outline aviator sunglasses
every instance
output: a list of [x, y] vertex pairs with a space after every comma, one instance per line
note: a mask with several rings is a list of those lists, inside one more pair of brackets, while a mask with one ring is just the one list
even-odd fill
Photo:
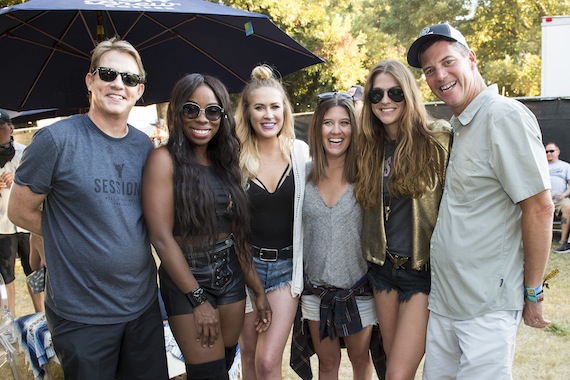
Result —
[[206, 117], [209, 121], [216, 121], [220, 119], [224, 113], [224, 109], [220, 106], [216, 104], [206, 106], [204, 109], [200, 108], [199, 105], [193, 102], [188, 102], [183, 105], [182, 109], [182, 113], [185, 118], [190, 119], [194, 119], [198, 117], [203, 110]]
[[106, 82], [113, 82], [116, 78], [120, 74], [123, 84], [129, 87], [134, 87], [143, 82], [143, 81], [140, 75], [133, 73], [123, 72], [119, 72], [113, 69], [105, 67], [98, 67], [93, 71], [92, 75], [96, 75], [94, 74], [98, 71], [100, 79]]
[[[401, 88], [393, 87], [386, 91], [389, 98], [395, 102], [402, 102], [404, 99], [404, 93]], [[379, 88], [374, 88], [369, 92], [368, 97], [371, 103], [376, 104], [380, 102], [384, 97], [384, 90]]]
[[320, 101], [328, 99], [329, 99], [334, 97], [346, 99], [353, 99], [353, 96], [348, 93], [344, 92], [326, 92], [318, 95], [319, 102]]

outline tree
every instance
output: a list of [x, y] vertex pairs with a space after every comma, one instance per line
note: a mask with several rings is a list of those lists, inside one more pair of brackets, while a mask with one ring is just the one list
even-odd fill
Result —
[[28, 0], [0, 0], [0, 8], [6, 7], [9, 6], [26, 2]]
[[463, 22], [462, 28], [471, 47], [477, 54], [480, 69], [483, 76], [489, 83], [497, 83], [507, 96], [540, 96], [541, 66], [541, 21], [543, 16], [566, 14], [570, 13], [570, 0], [557, 1], [550, 0], [538, 2], [527, 0], [511, 0], [497, 1], [485, 0], [480, 1], [472, 18]]
[[361, 1], [324, 0], [320, 1], [309, 0], [289, 1], [267, 0], [229, 0], [222, 2], [226, 5], [254, 12], [266, 14], [276, 24], [292, 37], [317, 55], [325, 59], [325, 63], [313, 66], [287, 76], [284, 80], [294, 106], [295, 112], [309, 111], [316, 102], [316, 94], [323, 91], [346, 91], [353, 84], [361, 83], [366, 77], [367, 71], [365, 67], [367, 46], [367, 35], [363, 33], [353, 33], [353, 26]]

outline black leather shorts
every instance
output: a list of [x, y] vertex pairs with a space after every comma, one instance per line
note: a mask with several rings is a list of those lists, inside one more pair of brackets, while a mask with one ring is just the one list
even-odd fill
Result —
[[[185, 247], [184, 254], [190, 268], [197, 281], [204, 290], [207, 298], [211, 305], [215, 308], [219, 305], [234, 303], [245, 299], [245, 280], [235, 251], [233, 237], [231, 236], [226, 239], [219, 241], [205, 249], [204, 247], [190, 246]], [[167, 315], [192, 314], [193, 308], [185, 294], [181, 292], [168, 275], [162, 265], [159, 270], [161, 292]]]

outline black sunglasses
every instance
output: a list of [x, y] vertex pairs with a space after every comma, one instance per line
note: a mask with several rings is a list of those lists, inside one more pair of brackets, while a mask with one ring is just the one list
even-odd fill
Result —
[[[393, 87], [386, 91], [389, 98], [395, 102], [402, 102], [404, 99], [404, 93], [401, 88]], [[371, 103], [376, 104], [381, 101], [384, 97], [384, 90], [379, 88], [374, 88], [369, 92], [368, 97]]]
[[319, 101], [329, 99], [335, 97], [346, 99], [353, 99], [353, 96], [348, 93], [344, 92], [326, 92], [318, 95], [318, 97]]
[[143, 82], [143, 81], [140, 75], [133, 73], [123, 72], [119, 72], [113, 69], [105, 67], [96, 67], [92, 74], [93, 75], [98, 71], [100, 79], [106, 82], [112, 82], [116, 79], [118, 75], [120, 75], [123, 83], [127, 86], [134, 87]]
[[552, 153], [556, 152], [556, 150], [546, 150], [546, 153]]
[[182, 109], [182, 113], [185, 118], [189, 119], [193, 119], [197, 118], [202, 111], [203, 111], [206, 117], [209, 121], [216, 121], [220, 119], [224, 113], [224, 109], [220, 106], [215, 104], [207, 106], [203, 109], [197, 104], [193, 102], [188, 102], [183, 105]]

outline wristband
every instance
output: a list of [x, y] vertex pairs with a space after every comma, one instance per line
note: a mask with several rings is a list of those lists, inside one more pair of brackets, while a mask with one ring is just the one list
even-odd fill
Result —
[[192, 306], [194, 308], [203, 304], [207, 301], [207, 297], [204, 293], [204, 289], [200, 286], [188, 293], [186, 295]]
[[530, 287], [530, 288], [525, 286], [525, 290], [524, 292], [525, 296], [529, 301], [537, 303], [541, 302], [544, 300], [544, 296], [543, 285], [541, 282], [538, 287], [534, 288]]

